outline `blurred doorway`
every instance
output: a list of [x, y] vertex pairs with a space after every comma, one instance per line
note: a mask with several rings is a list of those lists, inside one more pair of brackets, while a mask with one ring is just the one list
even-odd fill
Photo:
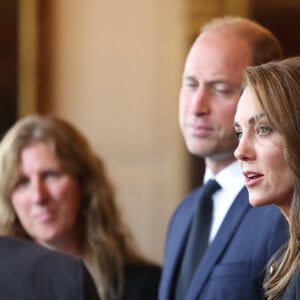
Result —
[[17, 75], [17, 8], [17, 0], [0, 0], [0, 45], [1, 43], [0, 52], [0, 96], [0, 138], [3, 134], [15, 121], [17, 116]]

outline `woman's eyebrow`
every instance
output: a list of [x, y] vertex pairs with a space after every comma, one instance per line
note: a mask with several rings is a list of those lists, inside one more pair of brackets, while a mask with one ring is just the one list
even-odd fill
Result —
[[[252, 117], [248, 120], [248, 124], [252, 125], [255, 124], [263, 118], [267, 116], [266, 115], [265, 113], [261, 113]], [[233, 124], [234, 127], [240, 127], [239, 123], [235, 121]]]
[[249, 119], [248, 123], [250, 124], [254, 124], [261, 120], [262, 118], [266, 117], [266, 115], [263, 111], [263, 113], [261, 113]]

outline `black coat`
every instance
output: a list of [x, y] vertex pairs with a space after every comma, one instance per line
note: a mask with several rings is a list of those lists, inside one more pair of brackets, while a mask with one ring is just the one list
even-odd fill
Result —
[[153, 265], [134, 265], [130, 264], [125, 266], [125, 270], [124, 275], [125, 279], [124, 294], [123, 300], [156, 300], [158, 297], [158, 289], [161, 271], [160, 267]]
[[75, 258], [48, 249], [28, 241], [5, 237], [0, 237], [0, 298], [10, 300], [99, 300], [96, 290], [89, 273], [81, 261]]

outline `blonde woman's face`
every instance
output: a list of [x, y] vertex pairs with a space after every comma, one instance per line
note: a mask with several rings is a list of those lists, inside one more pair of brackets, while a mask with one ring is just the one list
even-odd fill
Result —
[[284, 140], [281, 134], [277, 131], [273, 127], [266, 116], [260, 104], [248, 86], [243, 93], [238, 104], [237, 111], [235, 117], [235, 131], [239, 140], [239, 144], [235, 151], [235, 157], [239, 160], [245, 179], [245, 183], [249, 193], [249, 200], [252, 205], [257, 206], [272, 204], [278, 205], [286, 217], [288, 217], [292, 198], [295, 180], [294, 175], [287, 163], [284, 154]]
[[13, 190], [11, 198], [13, 207], [24, 229], [36, 242], [52, 248], [69, 247], [76, 245], [78, 237], [78, 232], [77, 223], [79, 212], [81, 193], [80, 187], [78, 181], [63, 170], [58, 161], [46, 143], [40, 142], [35, 142], [22, 150], [19, 159], [19, 176]]

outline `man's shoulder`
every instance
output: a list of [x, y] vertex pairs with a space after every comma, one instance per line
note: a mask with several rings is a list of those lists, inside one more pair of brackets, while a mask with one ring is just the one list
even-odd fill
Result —
[[193, 211], [197, 204], [197, 199], [198, 201], [201, 192], [202, 186], [199, 186], [193, 190], [183, 198], [176, 208], [174, 215], [179, 214], [185, 214], [189, 212]]

